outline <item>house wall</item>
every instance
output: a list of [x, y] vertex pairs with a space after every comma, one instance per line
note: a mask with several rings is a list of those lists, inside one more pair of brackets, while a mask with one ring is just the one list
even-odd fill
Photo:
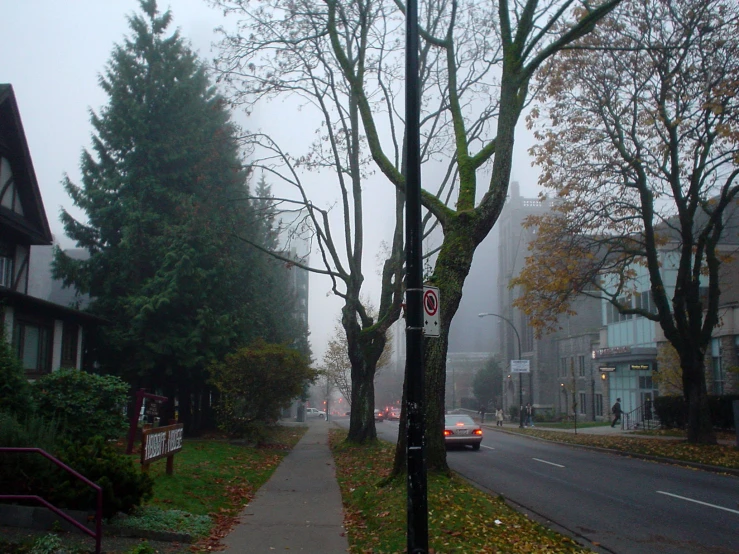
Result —
[[4, 306], [3, 311], [3, 327], [5, 339], [9, 342], [13, 341], [12, 340], [13, 327], [14, 317], [14, 308], [11, 306]]
[[52, 346], [52, 360], [51, 371], [54, 372], [59, 370], [61, 365], [62, 343], [63, 325], [63, 321], [59, 320], [54, 320], [54, 328]]

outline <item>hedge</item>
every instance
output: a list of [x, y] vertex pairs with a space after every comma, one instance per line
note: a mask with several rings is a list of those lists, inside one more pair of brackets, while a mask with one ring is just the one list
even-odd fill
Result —
[[[654, 402], [654, 408], [662, 426], [668, 428], [685, 428], [687, 421], [687, 404], [683, 396], [658, 396]], [[708, 401], [712, 426], [717, 429], [735, 429], [733, 414], [733, 402], [739, 399], [739, 395], [708, 395]]]

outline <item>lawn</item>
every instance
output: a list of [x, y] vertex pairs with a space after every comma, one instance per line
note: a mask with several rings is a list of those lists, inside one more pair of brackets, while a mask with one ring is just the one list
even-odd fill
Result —
[[228, 533], [241, 510], [253, 497], [256, 492], [269, 478], [285, 456], [304, 434], [306, 426], [285, 426], [272, 429], [266, 445], [255, 448], [232, 444], [224, 440], [185, 440], [181, 453], [175, 454], [173, 475], [166, 475], [166, 460], [161, 460], [151, 465], [150, 474], [154, 480], [154, 497], [135, 514], [135, 519], [121, 518], [115, 523], [156, 530], [166, 530], [190, 533], [200, 537], [199, 548], [204, 552], [216, 547], [220, 539]]
[[[182, 451], [174, 456], [174, 475], [166, 475], [166, 459], [151, 464], [150, 474], [154, 480], [154, 494], [152, 499], [130, 516], [117, 516], [111, 523], [140, 529], [186, 533], [200, 539], [189, 551], [208, 552], [218, 549], [220, 539], [229, 532], [237, 516], [258, 490], [269, 478], [285, 456], [305, 433], [306, 426], [284, 426], [271, 429], [265, 445], [260, 447], [248, 447], [232, 444], [224, 439], [185, 440]], [[30, 553], [33, 542], [54, 539], [54, 535], [44, 531], [18, 530], [19, 541], [6, 542], [0, 536], [0, 552]], [[79, 532], [62, 536], [67, 553], [89, 552], [89, 548], [82, 545], [93, 543]], [[129, 552], [128, 547], [124, 550], [114, 547], [111, 551], [111, 543], [137, 543], [135, 539], [106, 539], [102, 542], [108, 551]], [[38, 552], [56, 551], [52, 549], [42, 549]], [[173, 551], [181, 552], [182, 548], [173, 547]], [[150, 552], [133, 548], [137, 552]], [[138, 455], [134, 454], [134, 458], [138, 463]]]
[[[435, 553], [560, 553], [589, 552], [569, 538], [549, 530], [512, 509], [500, 498], [481, 492], [459, 477], [428, 474], [428, 500], [429, 546]], [[331, 429], [330, 442], [336, 464], [337, 478], [341, 489], [345, 511], [345, 523], [352, 552], [380, 554], [406, 552], [406, 485], [404, 479], [384, 483], [391, 470], [395, 445], [383, 441], [371, 446], [355, 446], [345, 443], [346, 431]]]
[[739, 469], [739, 449], [732, 445], [702, 445], [690, 444], [682, 437], [645, 438], [637, 435], [625, 436], [621, 435], [613, 436], [596, 435], [583, 433], [577, 434], [527, 428], [521, 429], [508, 427], [505, 432], [512, 432], [560, 442], [605, 448], [623, 452], [647, 455], [734, 469]]
[[551, 422], [535, 422], [536, 427], [540, 427], [558, 429], [566, 429], [600, 427], [608, 426], [611, 422], [589, 421], [578, 421], [576, 425], [574, 421], [568, 420], [569, 421]]

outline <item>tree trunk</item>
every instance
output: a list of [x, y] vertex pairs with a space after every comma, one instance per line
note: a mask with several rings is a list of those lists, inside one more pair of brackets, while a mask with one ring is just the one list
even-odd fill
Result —
[[352, 380], [350, 426], [347, 441], [358, 443], [373, 441], [377, 439], [374, 417], [374, 372], [362, 364], [358, 369], [352, 368]]
[[[445, 400], [446, 362], [450, 324], [459, 306], [462, 295], [462, 288], [470, 268], [474, 251], [480, 240], [477, 234], [460, 217], [451, 228], [446, 230], [444, 244], [439, 254], [434, 274], [434, 284], [440, 288], [440, 336], [436, 338], [425, 338], [424, 343], [424, 416], [425, 436], [424, 440], [427, 470], [448, 474], [450, 470], [446, 461], [446, 450], [443, 434], [444, 428]], [[406, 472], [406, 436], [407, 424], [405, 410], [405, 383], [398, 441], [392, 476], [396, 476]]]
[[683, 386], [688, 410], [687, 425], [687, 439], [689, 443], [702, 444], [717, 444], [716, 436], [712, 426], [708, 401], [705, 377], [704, 359], [700, 352], [691, 356], [689, 362], [682, 365], [683, 377]]

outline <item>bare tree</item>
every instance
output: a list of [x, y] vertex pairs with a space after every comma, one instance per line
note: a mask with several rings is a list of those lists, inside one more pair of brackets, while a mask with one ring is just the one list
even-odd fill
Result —
[[[243, 142], [251, 149], [252, 164], [295, 190], [294, 196], [278, 199], [286, 213], [292, 211], [292, 230], [311, 234], [314, 248], [320, 253], [322, 267], [310, 267], [298, 262], [301, 267], [331, 277], [333, 293], [343, 299], [342, 322], [346, 350], [351, 366], [351, 401], [352, 409], [348, 441], [361, 442], [377, 438], [374, 423], [374, 376], [387, 342], [386, 332], [399, 316], [402, 293], [402, 259], [403, 195], [396, 191], [394, 209], [396, 222], [381, 277], [382, 287], [378, 309], [375, 315], [362, 300], [364, 237], [363, 188], [367, 176], [365, 167], [368, 160], [363, 154], [365, 143], [358, 114], [358, 103], [336, 69], [326, 31], [327, 11], [321, 4], [305, 0], [288, 4], [270, 0], [252, 3], [239, 0], [219, 0], [212, 2], [241, 17], [238, 31], [231, 35], [224, 34], [217, 66], [221, 79], [228, 83], [233, 102], [250, 110], [256, 109], [260, 102], [288, 94], [297, 96], [321, 116], [321, 131], [307, 154], [286, 151], [268, 135], [256, 132], [248, 133]], [[332, 182], [340, 196], [341, 224], [337, 233], [332, 230], [330, 213], [312, 202], [305, 180], [307, 172], [318, 173], [325, 182]], [[348, 50], [354, 49], [354, 39], [350, 30], [343, 39]]]
[[[444, 239], [432, 251], [436, 257], [431, 281], [441, 289], [441, 337], [425, 342], [427, 465], [432, 470], [447, 471], [442, 422], [449, 325], [459, 305], [463, 287], [475, 250], [496, 222], [504, 203], [509, 182], [516, 124], [528, 101], [529, 85], [534, 73], [550, 56], [588, 33], [621, 0], [605, 0], [592, 5], [574, 0], [498, 2], [490, 5], [471, 0], [431, 0], [423, 5], [420, 57], [422, 111], [422, 160], [439, 162], [423, 193], [427, 237], [437, 228]], [[221, 65], [224, 77], [246, 93], [245, 101], [271, 94], [305, 94], [304, 79], [307, 75], [311, 84], [307, 100], [321, 111], [331, 94], [348, 94], [343, 128], [327, 117], [323, 133], [340, 128], [343, 134], [336, 145], [363, 145], [377, 168], [402, 194], [404, 190], [403, 164], [404, 128], [398, 101], [402, 87], [404, 5], [399, 0], [299, 1], [286, 4], [270, 0], [250, 4], [239, 0], [220, 0], [215, 3], [248, 14], [248, 29], [227, 38]], [[357, 316], [357, 296], [347, 295], [343, 322], [350, 345], [360, 345], [354, 337], [377, 324]], [[405, 413], [402, 417], [395, 469], [396, 474], [405, 470]], [[360, 365], [359, 350], [350, 349], [353, 371]], [[301, 164], [315, 163], [322, 158], [316, 155], [300, 160]], [[380, 304], [380, 322], [387, 323], [386, 312]], [[363, 417], [371, 417], [371, 407], [362, 406]], [[480, 178], [487, 180], [487, 186], [478, 191]], [[361, 131], [362, 135], [352, 144], [348, 139]], [[322, 79], [314, 79], [315, 68], [320, 68]], [[246, 82], [256, 82], [258, 86], [250, 91]], [[301, 73], [291, 73], [297, 60]], [[359, 331], [349, 331], [360, 320]], [[400, 275], [390, 282], [397, 287]]]
[[[422, 6], [421, 53], [435, 62], [424, 68], [434, 77], [426, 83], [437, 86], [432, 96], [422, 95], [422, 136], [436, 136], [449, 164], [441, 178], [430, 178], [431, 186], [423, 187], [422, 200], [428, 218], [440, 227], [443, 235], [430, 281], [440, 288], [440, 337], [425, 342], [426, 436], [427, 468], [448, 472], [443, 436], [444, 391], [449, 327], [461, 301], [462, 290], [476, 248], [492, 229], [502, 209], [509, 184], [516, 124], [528, 101], [530, 82], [536, 71], [550, 56], [588, 33], [620, 0], [599, 1], [593, 6], [571, 0], [542, 2], [531, 0], [510, 3], [504, 0], [490, 5], [474, 1], [431, 0]], [[376, 165], [396, 187], [404, 191], [405, 179], [391, 158], [397, 141], [381, 137], [371, 100], [374, 96], [373, 82], [367, 78], [365, 68], [342, 45], [341, 38], [346, 18], [344, 2], [324, 0], [329, 12], [328, 32], [333, 50], [342, 72], [357, 100], [369, 147]], [[405, 472], [405, 414], [402, 414], [394, 474]], [[487, 185], [481, 192], [477, 181], [487, 177]], [[357, 36], [367, 37], [372, 34], [368, 28]], [[405, 5], [396, 0], [395, 4], [402, 13]]]
[[[617, 11], [576, 49], [560, 56], [547, 67], [549, 80], [535, 155], [543, 170], [541, 183], [553, 191], [558, 200], [552, 214], [531, 222], [538, 225], [535, 259], [529, 259], [518, 283], [528, 291], [518, 303], [542, 328], [553, 325], [556, 314], [569, 309], [574, 294], [583, 293], [608, 300], [622, 314], [640, 316], [660, 324], [666, 338], [679, 355], [683, 390], [688, 406], [688, 441], [715, 443], [707, 400], [704, 358], [718, 320], [720, 267], [739, 245], [737, 198], [739, 109], [737, 77], [739, 68], [739, 5], [729, 0], [634, 0]], [[542, 255], [552, 263], [540, 264]]]
[[[335, 328], [333, 337], [328, 341], [327, 348], [323, 357], [323, 368], [324, 374], [329, 376], [333, 387], [334, 385], [351, 406], [352, 397], [351, 364], [348, 353], [348, 346], [344, 329], [339, 322]], [[393, 350], [389, 340], [385, 345], [383, 352], [377, 361], [375, 376], [379, 375], [383, 368], [387, 366], [390, 362]]]

